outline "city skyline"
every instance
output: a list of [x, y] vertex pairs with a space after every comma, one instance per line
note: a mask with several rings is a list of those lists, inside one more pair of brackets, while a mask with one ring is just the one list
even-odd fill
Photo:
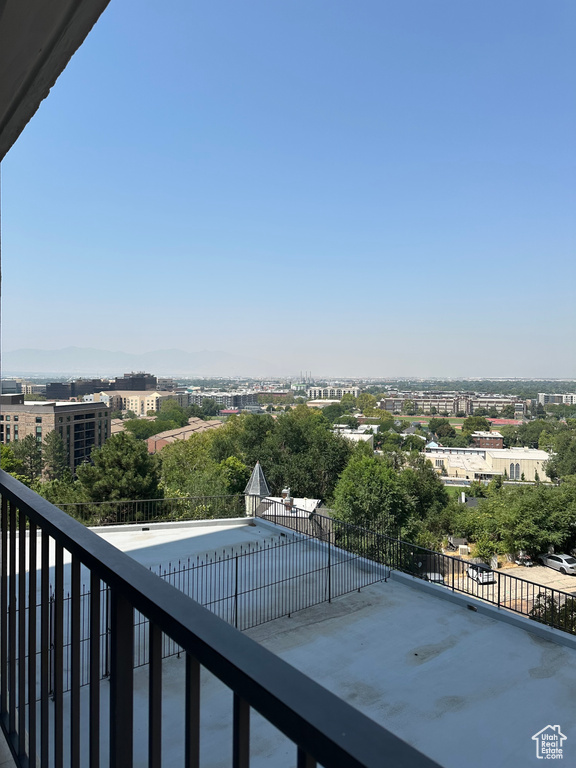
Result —
[[455, 2], [390, 4], [370, 0], [360, 7], [344, 2], [273, 4], [260, 2], [176, 3], [162, 9], [133, 1], [111, 4], [2, 165], [4, 350], [90, 347], [139, 354], [165, 349], [210, 350], [262, 361], [283, 374], [309, 368], [322, 376], [514, 377], [576, 378], [574, 278], [576, 274], [575, 103], [566, 96], [573, 91], [576, 56], [569, 32], [576, 18], [572, 3], [488, 2], [477, 8]]

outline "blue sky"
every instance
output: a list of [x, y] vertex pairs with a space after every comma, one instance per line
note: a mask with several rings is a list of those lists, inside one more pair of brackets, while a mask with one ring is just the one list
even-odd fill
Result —
[[351, 0], [113, 0], [2, 166], [4, 349], [79, 346], [138, 352], [174, 346], [188, 351], [208, 349], [279, 361], [287, 371], [311, 370], [319, 375], [524, 376], [576, 376], [576, 6], [573, 1]]

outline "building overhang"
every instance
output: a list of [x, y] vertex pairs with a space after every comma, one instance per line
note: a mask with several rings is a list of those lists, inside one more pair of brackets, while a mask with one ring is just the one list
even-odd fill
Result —
[[109, 0], [8, 0], [0, 0], [0, 162], [13, 145], [76, 51], [80, 46], [108, 4]]

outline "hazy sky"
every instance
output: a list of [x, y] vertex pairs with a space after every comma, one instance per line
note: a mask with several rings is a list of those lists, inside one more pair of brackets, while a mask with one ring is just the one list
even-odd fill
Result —
[[140, 353], [166, 347], [219, 350], [271, 360], [283, 357], [287, 369], [330, 375], [576, 376], [576, 5], [573, 0], [393, 0], [114, 0], [2, 165], [4, 349], [82, 346]]

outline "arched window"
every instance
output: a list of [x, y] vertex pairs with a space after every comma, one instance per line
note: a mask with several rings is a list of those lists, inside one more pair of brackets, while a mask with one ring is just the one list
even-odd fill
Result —
[[515, 478], [515, 474], [514, 463], [510, 463], [510, 467], [509, 476], [511, 480], [514, 480]]
[[516, 476], [515, 474], [516, 480], [520, 480], [521, 473], [520, 472], [520, 467], [519, 463], [516, 463]]

